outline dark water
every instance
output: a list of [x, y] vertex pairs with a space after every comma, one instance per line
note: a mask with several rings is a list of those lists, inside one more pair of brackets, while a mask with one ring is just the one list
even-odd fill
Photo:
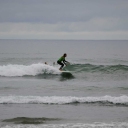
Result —
[[[128, 127], [128, 41], [65, 41], [57, 40], [59, 41], [31, 40], [0, 40], [0, 126], [4, 128], [22, 128], [26, 127], [33, 128], [81, 128], [124, 128]], [[68, 73], [62, 73], [58, 70], [59, 66], [56, 62], [59, 57], [63, 55], [63, 53], [67, 53], [67, 59], [71, 64], [63, 69], [71, 72]], [[45, 66], [44, 61], [49, 64]], [[55, 62], [54, 66], [53, 62]]]

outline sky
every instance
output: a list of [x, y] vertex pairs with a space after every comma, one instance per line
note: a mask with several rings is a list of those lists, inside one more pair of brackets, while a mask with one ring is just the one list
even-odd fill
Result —
[[48, 39], [53, 40], [51, 39], [78, 40], [128, 40], [128, 0], [0, 0], [0, 39]]

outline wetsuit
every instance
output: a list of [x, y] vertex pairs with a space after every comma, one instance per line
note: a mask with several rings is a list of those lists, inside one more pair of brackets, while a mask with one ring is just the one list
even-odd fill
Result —
[[[63, 56], [56, 62], [61, 65], [60, 69], [61, 69], [64, 67], [64, 63], [66, 65], [65, 61], [66, 62], [68, 61], [66, 61], [64, 56]], [[63, 60], [63, 64], [62, 62]]]

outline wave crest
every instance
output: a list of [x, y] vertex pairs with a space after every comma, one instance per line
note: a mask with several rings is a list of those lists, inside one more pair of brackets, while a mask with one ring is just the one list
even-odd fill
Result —
[[76, 103], [80, 104], [82, 103], [89, 104], [110, 105], [118, 105], [116, 106], [121, 105], [128, 106], [128, 96], [124, 95], [123, 96], [115, 97], [109, 96], [93, 97], [80, 97], [64, 96], [43, 96], [45, 97], [37, 96], [0, 96], [0, 104], [61, 104], [59, 105], [66, 104], [72, 104]]
[[[0, 66], [0, 76], [8, 77], [19, 76], [36, 76], [44, 74], [60, 74], [60, 72], [57, 67], [52, 66], [41, 63], [37, 63], [39, 64], [23, 65], [12, 65], [12, 64], [4, 66]], [[128, 66], [126, 65], [100, 65], [84, 64], [74, 64], [70, 65], [64, 68], [67, 70], [75, 72], [75, 74], [80, 73], [87, 73], [85, 72], [94, 73], [111, 74], [126, 74], [127, 76], [128, 70]]]
[[4, 128], [126, 128], [128, 127], [128, 123], [126, 122], [119, 122], [105, 123], [95, 122], [97, 123], [75, 123], [61, 124], [44, 124], [38, 125], [40, 124], [36, 125], [32, 125], [34, 124], [28, 125], [23, 124], [17, 125], [13, 125], [15, 126], [11, 125], [11, 126], [9, 125], [1, 127]]
[[128, 72], [128, 66], [126, 65], [119, 65], [121, 64], [117, 65], [100, 65], [86, 64], [73, 64], [73, 65], [66, 67], [70, 70], [71, 70], [75, 71], [73, 70], [80, 72], [97, 72], [108, 73], [112, 73], [117, 72], [115, 73], [119, 72], [121, 73], [122, 72]]
[[34, 64], [26, 66], [27, 65], [12, 65], [12, 64], [4, 66], [0, 66], [0, 76], [10, 76], [8, 77], [17, 76], [24, 76], [26, 75], [31, 76], [35, 76], [41, 74], [59, 74], [59, 70], [56, 68], [52, 66], [40, 63], [36, 64]]

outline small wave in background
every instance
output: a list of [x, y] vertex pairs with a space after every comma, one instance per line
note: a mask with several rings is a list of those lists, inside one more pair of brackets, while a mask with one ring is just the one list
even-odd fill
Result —
[[71, 124], [73, 123], [65, 124], [43, 124], [39, 125], [41, 124], [36, 125], [28, 124], [24, 125], [26, 124], [11, 125], [7, 125], [2, 127], [3, 128], [126, 128], [128, 127], [128, 123], [124, 122], [119, 122], [105, 123], [95, 122], [97, 123], [75, 123]]

